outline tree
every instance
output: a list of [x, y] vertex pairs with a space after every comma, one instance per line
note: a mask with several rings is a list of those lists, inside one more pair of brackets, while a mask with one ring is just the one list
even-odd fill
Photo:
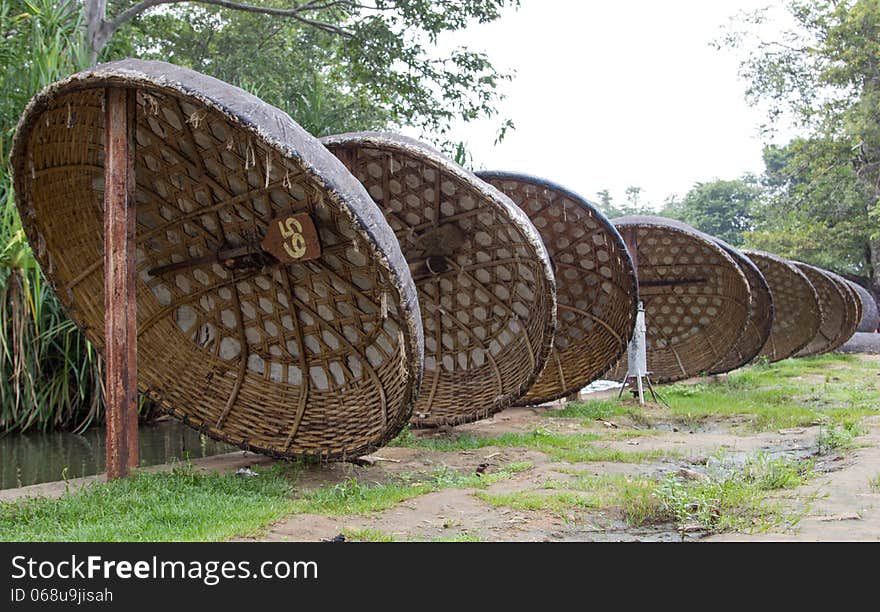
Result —
[[823, 139], [796, 139], [784, 147], [770, 145], [764, 149], [765, 172], [762, 181], [767, 194], [755, 211], [755, 230], [746, 234], [746, 241], [750, 246], [864, 278], [870, 277], [872, 220], [865, 205], [872, 197], [857, 178], [852, 164], [838, 162], [847, 155], [846, 151], [836, 150], [834, 141]]
[[682, 221], [704, 232], [721, 239], [733, 245], [741, 245], [743, 241], [743, 233], [753, 228], [753, 210], [760, 195], [761, 191], [755, 178], [748, 175], [742, 178], [731, 180], [716, 180], [698, 183], [680, 200], [670, 200], [664, 208], [663, 214]]
[[[778, 210], [765, 210], [767, 218], [776, 218], [776, 233], [787, 226], [797, 235], [789, 248], [804, 248], [793, 243], [815, 240], [812, 251], [830, 260], [834, 259], [828, 249], [836, 249], [840, 243], [849, 241], [851, 250], [846, 259], [854, 269], [869, 277], [875, 289], [880, 288], [880, 226], [877, 215], [880, 198], [880, 4], [874, 0], [791, 0], [786, 7], [797, 26], [774, 40], [763, 40], [744, 30], [732, 32], [724, 41], [727, 45], [747, 51], [740, 70], [748, 81], [747, 100], [766, 109], [771, 130], [788, 121], [806, 134], [781, 151], [770, 151], [766, 157], [775, 191], [768, 205]], [[760, 11], [745, 17], [747, 25], [762, 24], [767, 14]]]
[[605, 215], [611, 219], [619, 217], [634, 215], [647, 215], [656, 214], [649, 204], [642, 202], [641, 198], [642, 188], [637, 186], [630, 186], [625, 189], [626, 204], [620, 205], [616, 204], [608, 189], [602, 189], [596, 193], [599, 208]]
[[345, 130], [411, 125], [421, 128], [431, 139], [442, 140], [453, 118], [472, 120], [481, 116], [494, 116], [500, 95], [497, 86], [511, 76], [496, 69], [485, 54], [462, 48], [453, 49], [446, 57], [438, 57], [431, 49], [441, 35], [462, 29], [473, 21], [486, 22], [497, 20], [506, 6], [518, 7], [519, 0], [305, 0], [301, 2], [263, 0], [248, 3], [225, 0], [152, 0], [113, 2], [109, 8], [107, 0], [83, 0], [86, 36], [92, 61], [130, 55], [163, 59], [201, 71], [245, 88], [291, 114], [308, 128], [324, 133], [342, 123]]

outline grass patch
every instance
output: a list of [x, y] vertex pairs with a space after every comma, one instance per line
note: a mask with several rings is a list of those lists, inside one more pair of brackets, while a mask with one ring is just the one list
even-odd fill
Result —
[[508, 507], [516, 510], [537, 511], [550, 511], [562, 515], [566, 510], [598, 508], [597, 501], [592, 497], [569, 491], [561, 491], [549, 493], [532, 490], [500, 494], [490, 494], [483, 492], [477, 492], [476, 496], [494, 507]]
[[393, 444], [446, 452], [477, 449], [490, 446], [497, 447], [515, 447], [536, 450], [549, 455], [553, 460], [571, 463], [605, 461], [610, 462], [639, 463], [677, 456], [674, 452], [661, 450], [645, 451], [622, 451], [594, 445], [593, 443], [604, 439], [602, 434], [592, 432], [569, 434], [555, 433], [540, 427], [530, 432], [520, 433], [508, 433], [497, 436], [477, 436], [465, 434], [455, 438], [425, 438], [414, 436], [410, 431], [405, 438], [398, 437]]
[[354, 529], [345, 527], [342, 531], [346, 541], [357, 542], [393, 542], [398, 540], [392, 534], [368, 527]]
[[692, 527], [705, 531], [762, 531], [781, 526], [794, 526], [803, 514], [788, 509], [773, 497], [773, 493], [801, 485], [811, 476], [814, 462], [772, 458], [760, 454], [749, 458], [741, 465], [735, 465], [725, 456], [714, 457], [705, 480], [690, 480], [671, 473], [661, 480], [649, 477], [616, 474], [594, 475], [572, 470], [559, 470], [575, 478], [547, 480], [542, 490], [531, 490], [500, 494], [477, 492], [476, 496], [495, 507], [503, 506], [518, 510], [552, 512], [570, 521], [572, 514], [592, 510], [614, 511], [629, 524], [635, 526], [670, 523], [683, 530]]
[[848, 421], [840, 425], [833, 424], [820, 426], [820, 429], [816, 439], [819, 455], [827, 454], [836, 450], [843, 450], [851, 448], [855, 446], [855, 438], [868, 432], [856, 421]]
[[635, 424], [648, 426], [651, 421], [638, 406], [616, 400], [604, 400], [589, 400], [585, 402], [579, 402], [569, 403], [563, 408], [546, 412], [545, 417], [566, 418], [574, 418], [581, 419], [584, 425], [589, 425], [597, 419], [608, 420], [614, 417], [626, 416]]
[[617, 510], [628, 523], [635, 525], [671, 521], [669, 517], [663, 515], [664, 508], [654, 493], [658, 482], [652, 478], [624, 475], [607, 475], [595, 476], [579, 473], [576, 478], [564, 481], [550, 480], [544, 483], [543, 490], [532, 490], [501, 494], [475, 493], [479, 498], [495, 507], [503, 506], [518, 510], [535, 511], [550, 511], [569, 521], [572, 512], [591, 510]]
[[0, 540], [9, 541], [189, 541], [222, 540], [233, 536], [251, 533], [291, 512], [292, 491], [286, 466], [276, 465], [269, 469], [258, 469], [258, 477], [243, 477], [232, 474], [203, 473], [184, 463], [168, 472], [138, 472], [132, 477], [104, 483], [93, 483], [74, 493], [66, 494], [58, 499], [32, 498], [0, 503]]
[[880, 493], [880, 473], [878, 473], [873, 479], [869, 480], [869, 485], [872, 491], [876, 493]]
[[683, 529], [689, 526], [712, 532], [731, 531], [752, 532], [796, 525], [804, 513], [790, 510], [771, 494], [780, 490], [793, 488], [802, 484], [810, 477], [815, 462], [773, 458], [761, 454], [750, 458], [742, 469], [729, 469], [723, 458], [717, 462], [715, 470], [710, 470], [708, 480], [689, 480], [672, 473], [665, 477], [655, 491], [665, 512], [674, 518], [675, 523]]
[[[342, 531], [347, 541], [354, 542], [393, 542], [406, 541], [410, 542], [427, 541], [419, 538], [409, 538], [401, 539], [396, 537], [392, 534], [371, 528], [365, 528], [353, 529], [347, 528]], [[477, 536], [464, 531], [460, 531], [453, 534], [441, 536], [427, 540], [433, 542], [481, 542], [483, 540]]]
[[[746, 417], [748, 430], [763, 431], [827, 423], [842, 426], [880, 412], [880, 386], [878, 382], [876, 362], [864, 360], [854, 355], [824, 355], [813, 357], [790, 359], [770, 364], [763, 362], [736, 371], [715, 381], [707, 379], [696, 384], [673, 384], [659, 387], [658, 391], [669, 404], [669, 409], [660, 412], [689, 427], [698, 427], [703, 420], [714, 417]], [[650, 426], [652, 419], [664, 417], [645, 413], [633, 406], [632, 400], [596, 400], [567, 406], [561, 410], [548, 412], [549, 416], [576, 417], [593, 419], [627, 415], [635, 421]]]
[[304, 491], [297, 496], [292, 480], [300, 466], [296, 464], [277, 464], [267, 469], [256, 468], [258, 477], [199, 472], [189, 464], [177, 466], [168, 472], [138, 472], [130, 478], [104, 483], [93, 483], [76, 492], [57, 498], [32, 498], [0, 503], [0, 541], [214, 541], [257, 533], [267, 525], [291, 514], [308, 512], [329, 515], [357, 515], [387, 509], [400, 502], [422, 494], [447, 488], [482, 488], [533, 467], [530, 462], [518, 462], [488, 474], [463, 474], [444, 466], [427, 475], [407, 475], [393, 482], [364, 484], [352, 479], [330, 486]]
[[332, 486], [323, 487], [304, 492], [292, 502], [292, 513], [308, 513], [328, 515], [360, 515], [387, 509], [401, 502], [423, 494], [450, 488], [482, 488], [533, 467], [530, 462], [518, 462], [509, 465], [496, 472], [481, 475], [460, 473], [445, 466], [439, 468], [426, 477], [418, 475], [404, 475], [394, 482], [366, 484], [353, 479], [349, 479]]

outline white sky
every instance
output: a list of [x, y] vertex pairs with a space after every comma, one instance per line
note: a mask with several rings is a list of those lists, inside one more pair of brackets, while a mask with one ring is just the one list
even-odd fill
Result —
[[452, 139], [467, 142], [478, 168], [522, 171], [561, 183], [592, 200], [599, 189], [608, 188], [617, 201], [623, 201], [626, 186], [642, 186], [642, 199], [659, 205], [669, 194], [683, 195], [698, 181], [735, 178], [748, 171], [760, 174], [762, 141], [757, 128], [765, 116], [744, 101], [745, 83], [738, 78], [738, 57], [731, 49], [717, 50], [710, 46], [737, 12], [777, 4], [780, 0], [522, 0], [522, 7], [491, 24], [477, 24], [442, 40], [444, 45], [463, 45], [487, 52], [498, 68], [517, 70], [515, 81], [502, 85], [507, 97], [500, 106], [500, 117], [513, 119], [517, 128], [498, 146], [492, 145], [500, 122], [498, 117], [456, 127]]

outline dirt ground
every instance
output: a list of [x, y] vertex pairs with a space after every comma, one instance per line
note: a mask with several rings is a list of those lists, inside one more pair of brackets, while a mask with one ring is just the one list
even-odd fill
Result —
[[[859, 437], [857, 448], [817, 458], [816, 474], [807, 484], [781, 494], [786, 504], [805, 513], [796, 526], [767, 533], [711, 535], [699, 530], [684, 534], [671, 524], [631, 527], [614, 510], [581, 512], [570, 516], [547, 510], [518, 510], [490, 505], [477, 496], [478, 489], [451, 488], [429, 493], [402, 502], [389, 509], [366, 516], [333, 516], [299, 514], [270, 526], [257, 540], [323, 541], [353, 530], [375, 530], [399, 539], [454, 539], [459, 536], [500, 541], [561, 541], [796, 540], [880, 540], [880, 496], [869, 483], [880, 474], [880, 417], [871, 417], [863, 421], [867, 433]], [[809, 457], [815, 454], [818, 426], [759, 433], [745, 432], [737, 418], [719, 419], [701, 423], [696, 430], [663, 421], [662, 407], [649, 408], [644, 413], [652, 419], [651, 428], [663, 430], [648, 435], [598, 442], [597, 446], [628, 451], [671, 450], [672, 457], [638, 463], [610, 462], [558, 463], [542, 452], [513, 447], [493, 447], [445, 452], [405, 447], [386, 447], [373, 455], [378, 460], [371, 466], [344, 464], [311, 467], [302, 475], [300, 487], [331, 484], [351, 477], [366, 482], [385, 482], [397, 475], [428, 472], [443, 464], [467, 474], [483, 469], [488, 474], [514, 462], [530, 461], [533, 467], [479, 490], [488, 494], [500, 494], [521, 491], [541, 491], [547, 479], [569, 479], [573, 468], [593, 475], [626, 474], [661, 478], [670, 471], [697, 470], [721, 450], [726, 456], [747, 455], [763, 452], [771, 456]], [[538, 427], [560, 433], [600, 432], [610, 430], [608, 422], [548, 417], [546, 407], [508, 409], [490, 419], [446, 431], [416, 431], [414, 436], [447, 438], [469, 433], [482, 436], [496, 436], [509, 432], [532, 432]], [[636, 430], [645, 426], [622, 417], [614, 419], [618, 431]]]

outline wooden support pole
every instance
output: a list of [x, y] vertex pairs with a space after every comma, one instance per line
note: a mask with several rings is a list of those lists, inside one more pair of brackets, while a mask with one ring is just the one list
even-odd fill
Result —
[[638, 249], [637, 228], [633, 227], [624, 227], [621, 232], [621, 236], [623, 239], [631, 258], [636, 278], [638, 278]]
[[124, 477], [138, 463], [136, 321], [135, 194], [135, 130], [136, 90], [110, 87], [105, 90], [105, 171], [104, 228], [105, 374], [106, 427], [106, 462], [108, 479]]

